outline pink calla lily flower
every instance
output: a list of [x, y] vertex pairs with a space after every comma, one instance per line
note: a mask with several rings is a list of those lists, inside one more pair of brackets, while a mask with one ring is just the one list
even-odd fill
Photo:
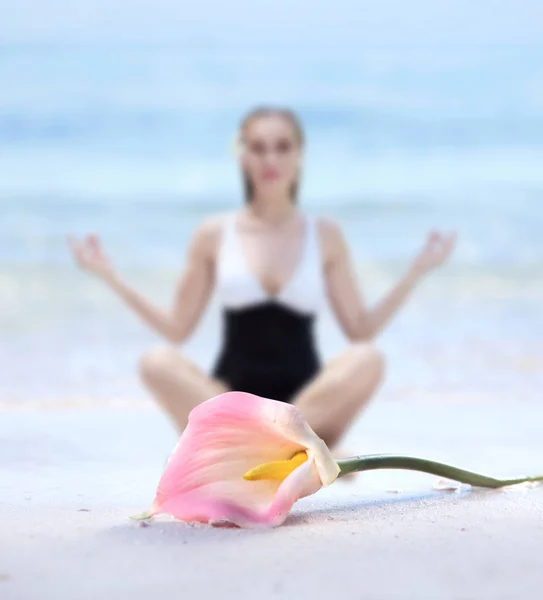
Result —
[[188, 424], [171, 456], [159, 483], [154, 502], [146, 517], [161, 514], [167, 514], [182, 521], [214, 524], [229, 523], [242, 527], [274, 527], [283, 523], [295, 501], [335, 482], [340, 470], [324, 442], [314, 433], [301, 414], [294, 406], [243, 392], [226, 392], [199, 405], [190, 412]]
[[299, 411], [292, 405], [241, 392], [227, 392], [196, 406], [190, 414], [188, 424], [171, 456], [161, 479], [150, 511], [135, 518], [146, 519], [163, 513], [183, 521], [215, 524], [228, 523], [243, 527], [274, 527], [282, 524], [296, 501], [334, 482], [337, 478], [351, 473], [380, 469], [408, 469], [436, 475], [478, 487], [497, 488], [526, 483], [536, 485], [543, 482], [543, 476], [527, 476], [505, 479], [497, 479], [427, 459], [397, 455], [365, 455], [335, 461], [326, 445], [309, 426]]

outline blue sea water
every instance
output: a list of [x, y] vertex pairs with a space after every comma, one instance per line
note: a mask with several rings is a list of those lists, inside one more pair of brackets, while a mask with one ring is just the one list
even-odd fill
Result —
[[[397, 397], [428, 396], [462, 398], [539, 398], [543, 376], [543, 65], [535, 48], [471, 48], [366, 47], [343, 49], [214, 48], [148, 45], [57, 46], [7, 45], [0, 47], [0, 397], [1, 403], [143, 397], [136, 375], [137, 358], [147, 345], [159, 341], [99, 282], [75, 269], [66, 247], [65, 235], [98, 232], [117, 269], [139, 290], [161, 305], [169, 302], [192, 230], [209, 212], [235, 209], [240, 203], [239, 175], [229, 146], [241, 116], [255, 104], [278, 103], [298, 110], [307, 131], [308, 145], [301, 200], [308, 212], [332, 215], [344, 228], [366, 301], [373, 305], [404, 271], [430, 228], [457, 229], [460, 239], [452, 261], [424, 281], [379, 341], [389, 357], [389, 378], [382, 393]], [[219, 314], [214, 302], [186, 351], [205, 368], [212, 362], [219, 338]], [[332, 356], [345, 343], [330, 313], [325, 314], [318, 330], [324, 356]]]

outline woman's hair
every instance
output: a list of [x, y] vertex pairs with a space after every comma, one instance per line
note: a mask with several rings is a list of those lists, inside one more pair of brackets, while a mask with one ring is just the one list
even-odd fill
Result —
[[[244, 137], [247, 129], [251, 122], [263, 117], [277, 116], [282, 118], [289, 122], [293, 130], [294, 134], [299, 146], [303, 148], [305, 141], [304, 132], [300, 121], [293, 111], [284, 108], [264, 107], [258, 107], [249, 112], [242, 120], [239, 130], [238, 142], [242, 145], [245, 143]], [[243, 177], [245, 202], [248, 203], [252, 201], [254, 193], [254, 186], [247, 173], [243, 172]], [[295, 203], [298, 195], [300, 182], [299, 178], [292, 184], [290, 192], [292, 202]]]

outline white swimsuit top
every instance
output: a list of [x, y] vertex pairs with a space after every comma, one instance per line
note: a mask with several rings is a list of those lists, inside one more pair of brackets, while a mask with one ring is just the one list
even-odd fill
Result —
[[217, 295], [224, 308], [237, 310], [252, 307], [272, 301], [305, 315], [316, 314], [322, 306], [325, 294], [322, 266], [315, 219], [305, 217], [305, 239], [301, 259], [293, 275], [277, 295], [270, 295], [250, 271], [242, 249], [236, 229], [236, 215], [231, 215], [225, 219], [217, 267]]

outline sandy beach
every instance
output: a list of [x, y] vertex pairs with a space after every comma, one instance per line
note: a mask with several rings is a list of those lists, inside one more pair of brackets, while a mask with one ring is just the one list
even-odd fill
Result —
[[[196, 230], [212, 215], [239, 210], [244, 204], [238, 136], [241, 119], [255, 106], [276, 104], [296, 111], [307, 135], [297, 203], [309, 216], [334, 219], [344, 234], [364, 303], [371, 309], [404, 277], [431, 231], [459, 233], [451, 259], [426, 278], [375, 341], [386, 357], [386, 380], [343, 446], [349, 452], [404, 454], [433, 459], [497, 477], [543, 474], [543, 61], [543, 2], [399, 2], [320, 1], [222, 2], [55, 0], [44, 2], [20, 0], [2, 5], [0, 28], [0, 516], [0, 600], [145, 600], [149, 599], [310, 600], [541, 600], [543, 596], [543, 488], [437, 491], [434, 476], [396, 471], [362, 473], [298, 502], [284, 525], [272, 530], [215, 529], [159, 519], [145, 525], [128, 518], [147, 509], [177, 437], [142, 386], [137, 365], [148, 347], [165, 342], [98, 278], [78, 270], [65, 238], [96, 234], [120, 279], [159, 308], [170, 308]], [[215, 294], [193, 335], [179, 350], [208, 373], [213, 368], [224, 332], [219, 294]], [[337, 355], [349, 340], [328, 306], [315, 326], [323, 361]]]
[[[441, 492], [433, 489], [436, 477], [395, 471], [362, 474], [351, 484], [340, 482], [298, 503], [284, 526], [273, 530], [212, 529], [159, 519], [144, 526], [127, 518], [149, 506], [157, 479], [176, 439], [165, 418], [150, 406], [140, 404], [133, 408], [118, 406], [41, 411], [12, 409], [2, 412], [0, 422], [0, 514], [2, 525], [0, 552], [0, 596], [1, 600], [126, 598], [141, 599], [162, 596], [246, 598], [328, 598], [340, 594], [342, 599], [422, 598], [464, 599], [538, 598], [543, 580], [541, 559], [543, 490], [516, 488], [498, 491], [468, 490]], [[436, 400], [415, 402], [382, 401], [372, 406], [351, 432], [346, 444], [356, 452], [397, 452], [425, 456], [496, 475], [534, 474], [543, 470], [540, 428], [543, 410], [534, 403], [501, 404]]]

